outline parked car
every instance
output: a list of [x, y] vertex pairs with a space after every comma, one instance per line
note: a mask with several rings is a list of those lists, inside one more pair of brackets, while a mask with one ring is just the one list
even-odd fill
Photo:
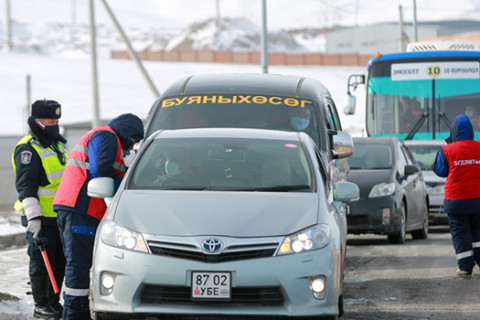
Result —
[[444, 187], [446, 178], [440, 177], [435, 174], [432, 169], [432, 166], [435, 160], [436, 155], [441, 146], [446, 145], [445, 140], [406, 140], [405, 143], [421, 168], [427, 188], [429, 196], [429, 221], [430, 225], [435, 224], [448, 224], [447, 215], [443, 212], [444, 192]]
[[148, 114], [146, 126], [146, 137], [157, 130], [212, 127], [243, 128], [254, 128], [306, 132], [317, 143], [321, 159], [333, 174], [334, 179], [343, 180], [346, 175], [345, 161], [334, 161], [348, 156], [354, 151], [351, 136], [342, 130], [341, 123], [333, 100], [327, 88], [319, 81], [305, 77], [268, 74], [207, 74], [187, 77], [179, 80], [170, 85], [155, 102]]
[[348, 160], [350, 169], [347, 179], [360, 187], [360, 200], [350, 204], [350, 211], [347, 217], [348, 233], [355, 234], [367, 233], [386, 234], [390, 243], [405, 243], [406, 232], [411, 232], [414, 239], [426, 239], [428, 235], [428, 195], [421, 171], [404, 143], [396, 138], [391, 137], [387, 138], [354, 138], [355, 152]]
[[[358, 199], [358, 186], [348, 182], [333, 183], [319, 159], [317, 146], [308, 134], [254, 129], [188, 129], [159, 131], [145, 141], [108, 209], [97, 231], [92, 269], [93, 309], [97, 319], [141, 318], [159, 316], [200, 315], [204, 320], [210, 315], [247, 315], [279, 317], [322, 316], [338, 317], [343, 311], [343, 278], [346, 243], [346, 219], [340, 203]], [[96, 178], [88, 184], [89, 195], [109, 199], [113, 194], [113, 181], [109, 178]]]

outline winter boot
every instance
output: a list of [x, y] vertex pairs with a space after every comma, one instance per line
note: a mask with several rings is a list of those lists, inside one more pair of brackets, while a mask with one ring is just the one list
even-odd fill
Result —
[[37, 276], [35, 277], [31, 277], [31, 281], [32, 293], [34, 300], [35, 307], [34, 310], [34, 318], [47, 319], [59, 319], [57, 313], [50, 306], [48, 302], [48, 293], [47, 289], [49, 288], [48, 282], [49, 280], [48, 276]]

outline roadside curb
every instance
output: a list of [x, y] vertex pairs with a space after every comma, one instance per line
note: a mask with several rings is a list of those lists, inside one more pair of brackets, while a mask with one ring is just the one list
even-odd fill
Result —
[[0, 248], [6, 248], [14, 246], [22, 246], [27, 244], [25, 232], [25, 228], [21, 226], [21, 217], [13, 212], [4, 212], [0, 212]]

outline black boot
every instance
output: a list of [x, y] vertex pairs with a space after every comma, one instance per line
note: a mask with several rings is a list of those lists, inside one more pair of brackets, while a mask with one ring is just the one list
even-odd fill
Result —
[[59, 319], [57, 313], [49, 306], [48, 298], [49, 280], [48, 276], [38, 276], [36, 277], [31, 277], [31, 281], [32, 293], [34, 300], [35, 307], [34, 310], [34, 318], [47, 319]]

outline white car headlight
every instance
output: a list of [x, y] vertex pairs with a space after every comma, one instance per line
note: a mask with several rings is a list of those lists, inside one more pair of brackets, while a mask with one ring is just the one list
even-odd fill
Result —
[[320, 249], [326, 246], [330, 241], [331, 237], [330, 226], [323, 224], [316, 226], [291, 235], [285, 237], [276, 255], [282, 255], [298, 253]]
[[107, 221], [106, 223], [102, 225], [100, 232], [100, 236], [102, 241], [107, 244], [116, 247], [131, 250], [144, 252], [148, 252], [147, 247], [142, 235], [139, 233], [132, 231], [125, 227], [115, 222], [111, 221]]
[[370, 198], [374, 198], [392, 195], [393, 194], [395, 193], [395, 183], [380, 183], [374, 186], [373, 186], [370, 192], [368, 197]]
[[435, 186], [432, 190], [432, 194], [434, 194], [443, 195], [444, 193], [444, 189], [445, 185], [443, 184]]

